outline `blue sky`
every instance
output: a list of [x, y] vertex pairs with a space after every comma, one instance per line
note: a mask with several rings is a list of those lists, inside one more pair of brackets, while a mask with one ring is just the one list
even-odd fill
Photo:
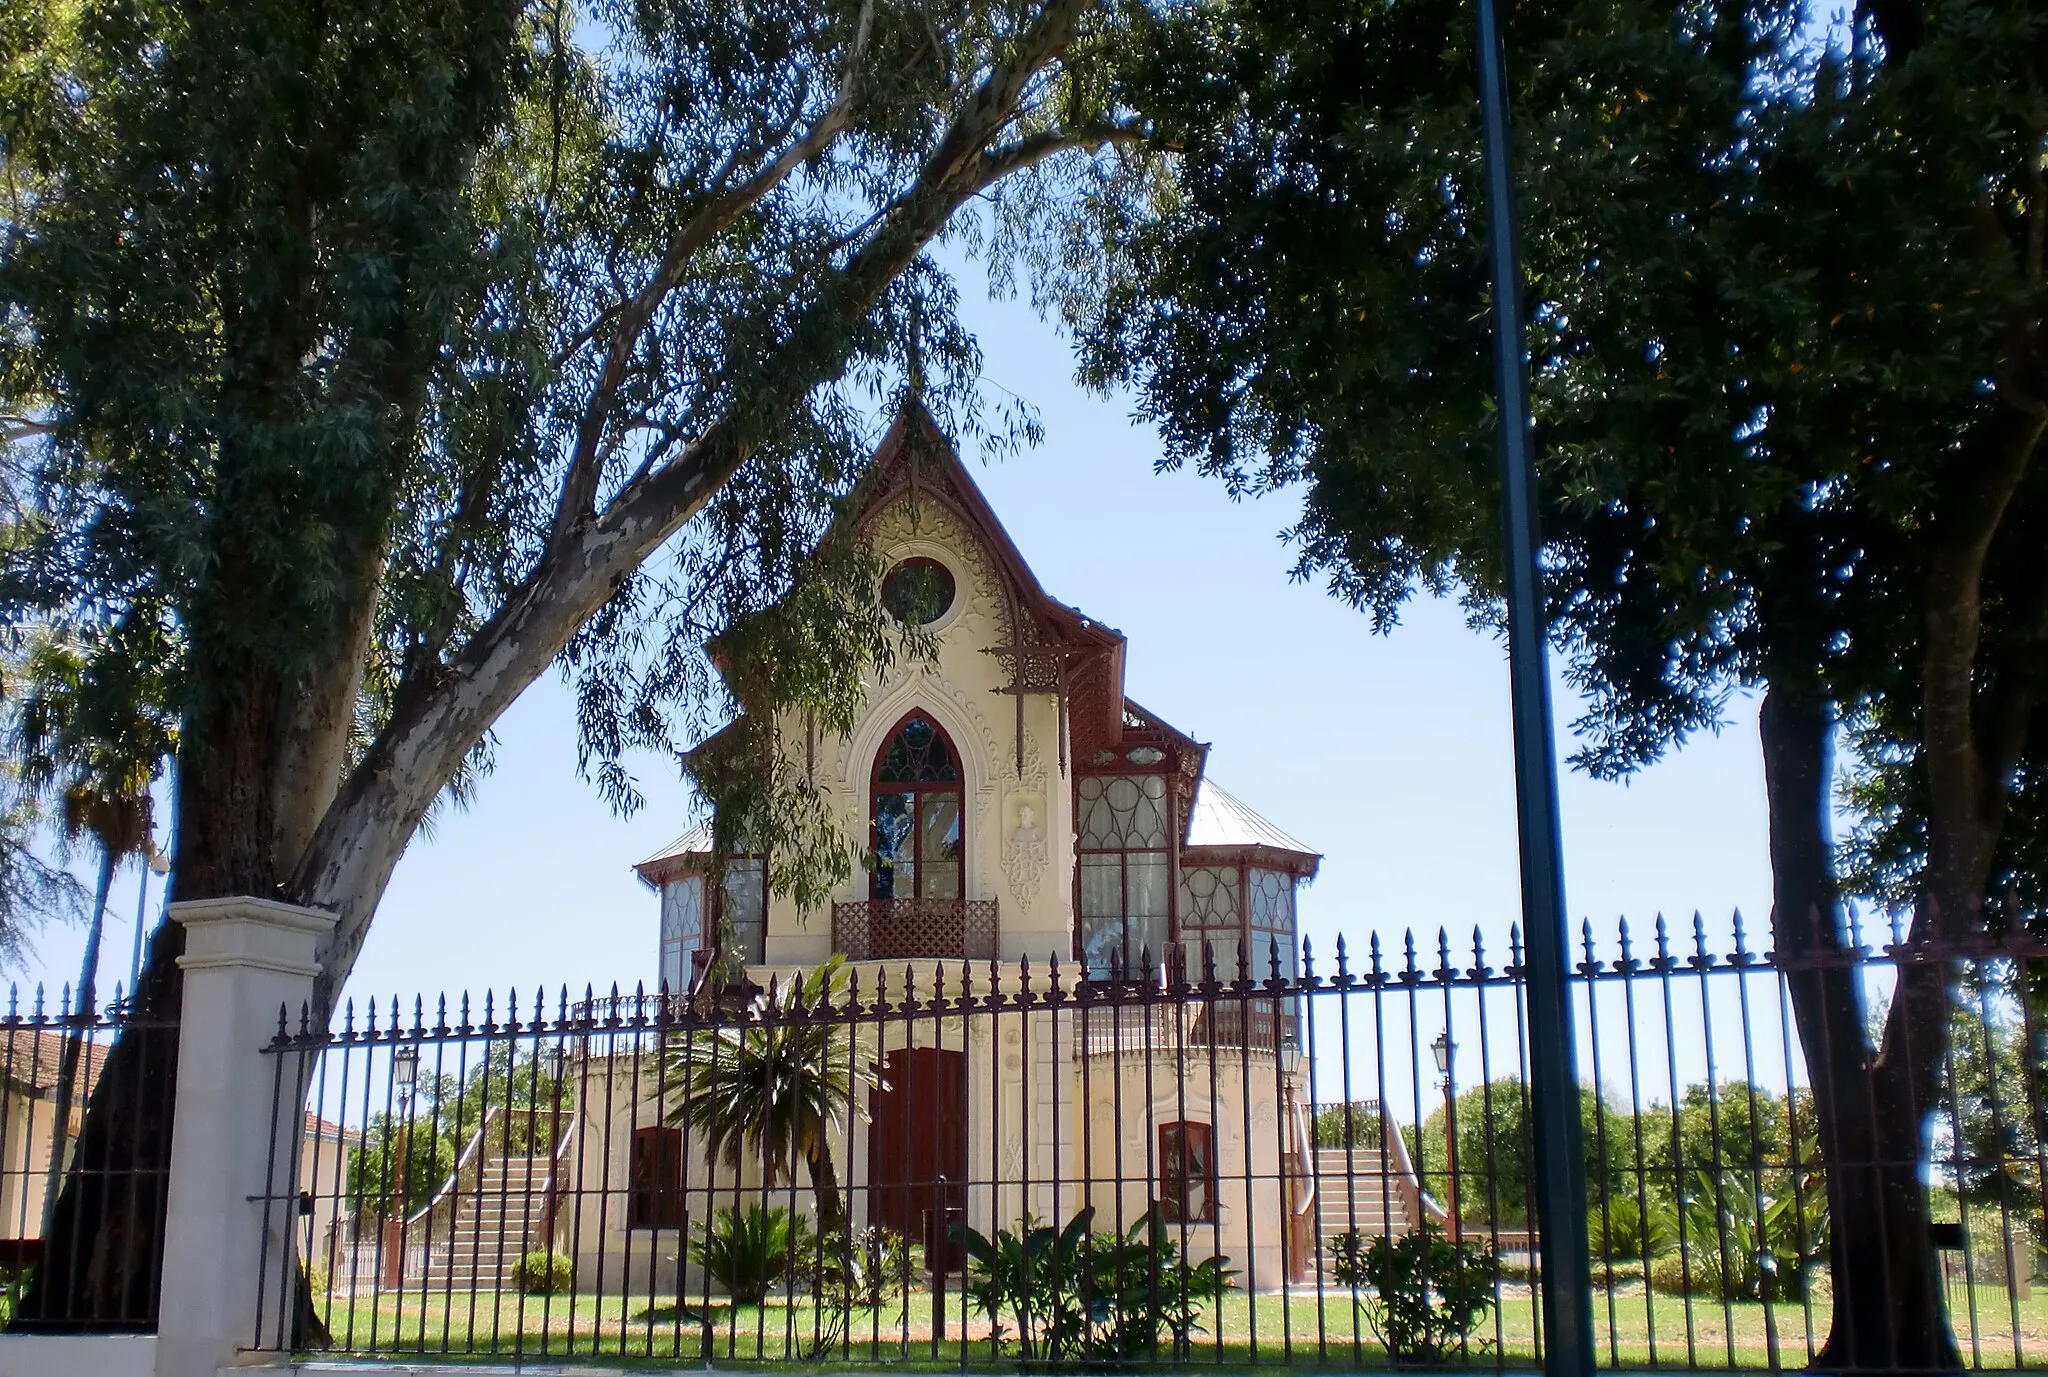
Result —
[[[1047, 589], [1128, 635], [1127, 688], [1132, 697], [1212, 747], [1210, 772], [1222, 785], [1327, 856], [1320, 876], [1301, 901], [1305, 932], [1323, 952], [1339, 930], [1360, 944], [1373, 928], [1395, 946], [1404, 927], [1469, 935], [1475, 924], [1497, 945], [1516, 913], [1517, 887], [1506, 665], [1501, 644], [1467, 628], [1455, 605], [1419, 601], [1387, 637], [1317, 587], [1289, 581], [1291, 554], [1277, 536], [1297, 512], [1289, 497], [1234, 504], [1215, 483], [1187, 474], [1154, 475], [1155, 437], [1129, 418], [1129, 399], [1094, 397], [1074, 385], [1069, 348], [1022, 303], [981, 301], [970, 285], [967, 311], [985, 346], [989, 381], [1035, 404], [1046, 428], [1044, 445], [975, 475]], [[530, 689], [499, 724], [499, 765], [469, 812], [448, 812], [403, 858], [349, 986], [354, 995], [612, 984], [652, 978], [656, 956], [656, 903], [629, 870], [690, 821], [684, 787], [650, 761], [642, 778], [650, 805], [633, 819], [617, 819], [575, 774], [573, 703], [552, 676]], [[1606, 929], [1615, 917], [1703, 911], [1718, 929], [1738, 905], [1760, 926], [1768, 913], [1769, 875], [1753, 702], [1735, 701], [1728, 725], [1624, 785], [1563, 777], [1567, 888], [1571, 912]], [[117, 882], [100, 980], [126, 979], [135, 901], [133, 868]], [[30, 979], [75, 979], [83, 934], [76, 929], [44, 932]], [[1568, 722], [1574, 704], [1560, 685], [1559, 718]]]

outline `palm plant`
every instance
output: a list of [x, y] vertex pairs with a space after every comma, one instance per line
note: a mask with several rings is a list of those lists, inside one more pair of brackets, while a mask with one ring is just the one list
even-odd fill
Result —
[[737, 1169], [744, 1155], [759, 1155], [773, 1186], [803, 1158], [811, 1175], [821, 1236], [845, 1238], [847, 1221], [830, 1142], [831, 1124], [863, 1113], [856, 1102], [856, 1086], [881, 1087], [869, 1048], [856, 1045], [850, 1027], [815, 1015], [827, 1009], [846, 985], [843, 956], [836, 956], [791, 983], [784, 997], [757, 996], [745, 1020], [696, 1032], [663, 1054], [663, 1076], [673, 1104], [668, 1122], [686, 1126], [701, 1139], [707, 1156]]

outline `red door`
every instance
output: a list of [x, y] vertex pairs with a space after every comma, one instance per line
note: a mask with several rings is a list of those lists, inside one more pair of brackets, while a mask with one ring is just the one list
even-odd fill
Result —
[[871, 1222], [925, 1243], [927, 1260], [947, 1258], [947, 1271], [959, 1269], [960, 1250], [948, 1242], [946, 1224], [964, 1220], [967, 1144], [965, 1053], [934, 1048], [910, 1048], [889, 1052], [882, 1074], [889, 1088], [872, 1096], [868, 1147]]

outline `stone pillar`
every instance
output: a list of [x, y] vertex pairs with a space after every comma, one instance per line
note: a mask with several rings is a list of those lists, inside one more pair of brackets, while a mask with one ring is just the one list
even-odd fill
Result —
[[157, 1350], [157, 1377], [214, 1377], [220, 1368], [259, 1359], [248, 1351], [257, 1334], [259, 1271], [263, 1277], [266, 1340], [273, 1334], [279, 1311], [278, 1288], [293, 1247], [296, 1210], [272, 1204], [266, 1230], [262, 1197], [290, 1194], [303, 1109], [296, 1085], [297, 1057], [284, 1058], [285, 1093], [277, 1106], [278, 1058], [261, 1052], [276, 1034], [280, 1008], [290, 1009], [293, 1030], [317, 972], [315, 949], [337, 921], [331, 914], [264, 899], [237, 897], [172, 904], [168, 914], [186, 928], [185, 954], [179, 959], [184, 986]]

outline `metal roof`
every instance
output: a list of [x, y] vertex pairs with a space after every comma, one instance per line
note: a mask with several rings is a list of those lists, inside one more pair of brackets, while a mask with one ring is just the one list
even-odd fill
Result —
[[1261, 846], [1313, 856], [1321, 854], [1286, 833], [1207, 777], [1200, 782], [1194, 803], [1186, 842], [1187, 846]]
[[712, 825], [707, 821], [693, 827], [666, 846], [637, 864], [636, 869], [643, 869], [659, 862], [697, 854], [708, 854], [712, 846]]

